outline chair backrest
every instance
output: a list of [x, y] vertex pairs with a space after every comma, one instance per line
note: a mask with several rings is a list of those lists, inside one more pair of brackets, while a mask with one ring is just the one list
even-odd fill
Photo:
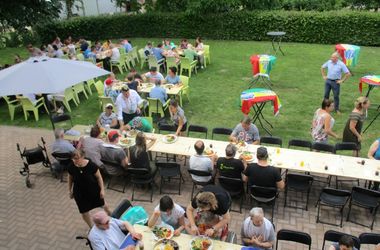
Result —
[[336, 143], [335, 146], [335, 151], [346, 151], [344, 150], [350, 151], [354, 150], [357, 151], [358, 149], [358, 145], [356, 143], [352, 142], [343, 142], [341, 143]]
[[331, 195], [343, 197], [349, 197], [351, 194], [351, 192], [347, 190], [336, 189], [328, 187], [325, 187], [321, 192], [321, 193], [325, 192], [324, 193]]
[[264, 144], [277, 145], [281, 147], [282, 147], [282, 139], [278, 137], [267, 136], [264, 136], [260, 137], [260, 144]]
[[[53, 114], [50, 116], [51, 124], [52, 122], [53, 131], [55, 128], [57, 123], [63, 123], [61, 124], [66, 125], [66, 120], [67, 121], [70, 121], [70, 128], [73, 127], [73, 123], [72, 122], [71, 117], [70, 115], [65, 113], [66, 114]], [[67, 126], [65, 126], [65, 127], [66, 128]]]
[[191, 60], [189, 58], [185, 57], [184, 57], [182, 58], [181, 59], [181, 67], [187, 68], [191, 68], [190, 67]]
[[[12, 102], [8, 96], [3, 96], [4, 99], [8, 105], [17, 105], [18, 104], [18, 100], [13, 100]], [[17, 104], [14, 104], [15, 103]]]
[[23, 107], [29, 107], [34, 108], [35, 106], [30, 100], [29, 98], [25, 97], [18, 97], [19, 100]]
[[60, 164], [67, 165], [69, 165], [71, 162], [72, 153], [69, 153], [65, 152], [67, 153], [56, 152], [52, 152], [51, 156], [52, 155]]
[[380, 234], [374, 233], [363, 233], [359, 235], [360, 244], [367, 244], [376, 245], [380, 243]]
[[354, 246], [358, 249], [360, 249], [360, 242], [359, 238], [356, 237], [351, 235], [336, 231], [332, 230], [329, 230], [325, 232], [323, 242], [322, 248], [323, 250], [326, 243], [326, 241], [335, 242], [339, 242], [340, 238], [344, 235], [351, 236], [354, 242]]
[[176, 131], [176, 128], [174, 126], [167, 124], [162, 124], [158, 123], [158, 129], [159, 131], [157, 132], [161, 133], [161, 131], [168, 131], [172, 132]]
[[189, 125], [187, 134], [189, 137], [189, 133], [192, 132], [203, 133], [205, 134], [205, 138], [207, 139], [207, 135], [208, 131], [207, 127], [198, 125], [192, 125], [194, 124], [190, 125]]
[[137, 178], [142, 177], [146, 178], [149, 174], [149, 170], [145, 168], [132, 168], [128, 167], [127, 170], [128, 173], [132, 175], [132, 178]]
[[292, 146], [297, 147], [301, 147], [309, 149], [311, 151], [312, 146], [312, 142], [310, 141], [299, 139], [293, 139], [289, 140], [288, 144], [288, 148], [290, 148]]
[[326, 143], [314, 142], [312, 145], [312, 149], [318, 151], [327, 152], [331, 152], [329, 153], [335, 154], [335, 145], [331, 145]]
[[145, 60], [146, 56], [145, 57], [144, 49], [139, 49], [138, 52], [140, 59], [141, 60]]
[[212, 139], [214, 138], [214, 134], [223, 135], [231, 135], [232, 131], [232, 129], [228, 128], [216, 127], [218, 128], [213, 128], [212, 131]]
[[184, 86], [185, 87], [189, 85], [189, 78], [190, 77], [181, 75], [179, 76], [181, 81]]
[[83, 54], [81, 53], [79, 54], [77, 54], [76, 57], [79, 61], [84, 61], [84, 59], [85, 59]]
[[172, 67], [177, 67], [176, 60], [176, 58], [174, 57], [166, 57], [167, 68]]
[[314, 179], [311, 175], [300, 174], [296, 173], [288, 173], [286, 176], [286, 181], [296, 182], [301, 183], [308, 183], [308, 185], [311, 185]]
[[380, 198], [380, 192], [378, 191], [365, 188], [357, 186], [354, 186], [352, 189], [351, 196], [352, 194], [353, 199], [358, 195], [362, 197], [363, 197], [364, 200], [366, 200], [370, 201], [370, 199], [378, 199], [377, 205], [378, 204], [379, 206]]
[[159, 67], [157, 59], [154, 55], [149, 55], [148, 58], [149, 69], [151, 67], [157, 67], [157, 69], [158, 71]]
[[278, 241], [282, 240], [283, 241], [288, 241], [300, 243], [309, 246], [309, 249], [311, 249], [312, 239], [310, 235], [304, 232], [295, 231], [293, 230], [282, 229], [277, 232], [276, 249], [280, 249], [278, 247]]
[[212, 172], [198, 170], [192, 169], [188, 169], [188, 172], [192, 175], [203, 177], [210, 176], [212, 176]]
[[97, 82], [96, 80], [95, 86], [97, 90], [99, 96], [103, 96], [104, 94], [104, 83], [102, 81], [98, 80]]
[[151, 98], [149, 97], [147, 98], [148, 102], [149, 105], [148, 105], [150, 112], [156, 113], [160, 113], [163, 112], [163, 107], [162, 103], [159, 99], [155, 98]]
[[205, 45], [204, 43], [203, 47], [205, 55], [209, 55], [210, 51], [210, 45]]
[[267, 187], [252, 185], [250, 188], [250, 192], [252, 197], [265, 198], [275, 198], [277, 194], [277, 189], [273, 187]]
[[70, 100], [74, 98], [74, 93], [72, 88], [71, 87], [67, 87], [69, 88], [66, 88], [64, 92], [65, 98], [68, 98], [66, 99]]
[[244, 193], [244, 182], [241, 180], [243, 179], [225, 177], [223, 176], [219, 176], [218, 180], [221, 187], [227, 191], [231, 193]]
[[160, 172], [160, 174], [167, 175], [171, 175], [173, 176], [180, 175], [180, 164], [179, 164], [175, 162], [156, 162], [156, 165]]
[[131, 207], [132, 207], [132, 205], [129, 200], [125, 199], [112, 211], [111, 217], [118, 219], [120, 218], [123, 213]]

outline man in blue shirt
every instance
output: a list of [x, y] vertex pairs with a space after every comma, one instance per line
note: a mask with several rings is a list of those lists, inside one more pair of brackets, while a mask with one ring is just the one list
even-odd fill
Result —
[[162, 43], [159, 43], [156, 48], [153, 48], [153, 53], [159, 63], [162, 60], [164, 60], [165, 52], [162, 48], [163, 44], [162, 46]]
[[[321, 68], [321, 72], [322, 76], [325, 81], [325, 89], [324, 98], [329, 100], [330, 91], [332, 90], [334, 97], [335, 111], [340, 114], [339, 104], [340, 84], [344, 82], [351, 75], [347, 67], [343, 62], [339, 60], [339, 54], [336, 52], [332, 54], [332, 55], [330, 60], [323, 64]], [[328, 69], [327, 76], [325, 71], [326, 67]], [[341, 78], [342, 72], [344, 73], [343, 78]]]
[[132, 46], [130, 42], [127, 40], [125, 40], [123, 46], [126, 52], [127, 53], [132, 50]]
[[162, 87], [161, 86], [161, 80], [156, 80], [155, 83], [155, 87], [152, 88], [149, 94], [150, 99], [151, 98], [155, 98], [158, 99], [163, 103], [161, 104], [165, 104], [165, 103], [168, 97], [166, 91], [167, 90]]

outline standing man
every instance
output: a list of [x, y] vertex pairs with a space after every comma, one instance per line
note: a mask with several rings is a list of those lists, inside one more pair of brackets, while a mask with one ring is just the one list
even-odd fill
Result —
[[141, 113], [139, 106], [142, 101], [143, 101], [136, 91], [130, 89], [125, 84], [122, 88], [121, 92], [118, 96], [116, 100], [117, 111], [119, 123], [121, 128], [125, 125], [123, 124], [128, 124], [133, 118], [140, 115]]
[[[321, 72], [322, 76], [325, 81], [325, 87], [324, 98], [329, 100], [330, 90], [332, 90], [334, 97], [335, 111], [339, 114], [341, 113], [339, 107], [340, 84], [344, 82], [351, 75], [347, 67], [343, 62], [339, 60], [339, 55], [336, 51], [331, 55], [331, 59], [324, 63], [321, 68]], [[326, 67], [328, 69], [327, 76], [325, 71]], [[341, 78], [342, 72], [344, 73], [343, 78]]]

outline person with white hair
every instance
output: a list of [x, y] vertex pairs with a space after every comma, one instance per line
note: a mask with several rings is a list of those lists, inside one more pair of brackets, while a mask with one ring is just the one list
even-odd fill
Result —
[[[332, 90], [334, 97], [335, 111], [340, 114], [339, 104], [340, 84], [343, 83], [351, 75], [349, 70], [343, 62], [339, 60], [339, 54], [335, 51], [331, 56], [330, 60], [324, 63], [321, 68], [321, 72], [322, 76], [325, 81], [325, 87], [324, 98], [329, 99], [331, 89]], [[326, 75], [326, 67], [328, 71]], [[342, 77], [342, 72], [344, 73], [343, 78]]]
[[258, 207], [255, 207], [250, 210], [249, 217], [246, 218], [242, 224], [241, 233], [242, 240], [244, 245], [248, 246], [252, 246], [256, 249], [265, 250], [271, 250], [273, 246], [275, 239], [275, 232], [272, 224], [269, 220], [264, 217], [264, 213], [262, 208]]

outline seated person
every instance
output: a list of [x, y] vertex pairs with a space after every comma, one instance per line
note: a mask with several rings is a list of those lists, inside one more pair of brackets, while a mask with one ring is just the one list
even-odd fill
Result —
[[229, 211], [232, 202], [228, 193], [221, 187], [213, 185], [206, 185], [196, 196], [188, 206], [186, 212], [190, 226], [190, 234], [195, 235], [203, 235], [224, 241], [227, 237], [228, 233], [228, 224], [232, 220]]
[[[126, 221], [122, 221], [108, 216], [104, 211], [97, 211], [92, 217], [94, 224], [89, 233], [88, 239], [90, 240], [91, 244], [93, 250], [115, 249], [119, 249], [124, 240], [127, 235], [122, 231], [128, 231], [131, 235], [133, 239], [140, 240], [142, 239], [142, 235], [136, 232], [134, 228], [130, 223]], [[135, 247], [128, 247], [127, 250], [131, 249], [135, 249]]]
[[236, 146], [232, 144], [228, 144], [225, 150], [226, 157], [219, 157], [216, 163], [217, 168], [220, 176], [225, 176], [223, 177], [242, 179], [242, 173], [245, 169], [245, 167], [241, 159], [235, 159], [236, 152], [237, 150]]
[[333, 243], [329, 248], [329, 250], [357, 250], [356, 246], [355, 248], [354, 245], [354, 241], [351, 237], [347, 235], [343, 235], [340, 239], [339, 242]]
[[58, 47], [58, 46], [54, 44], [53, 46], [52, 44], [52, 46], [54, 50], [54, 58], [62, 58], [64, 55], [63, 51], [59, 48]]
[[241, 120], [241, 122], [234, 129], [230, 136], [230, 140], [233, 142], [237, 143], [241, 141], [243, 141], [249, 144], [254, 144], [256, 145], [260, 143], [260, 138], [258, 129], [255, 125], [251, 123], [251, 119], [247, 116]]
[[104, 143], [102, 139], [100, 139], [100, 132], [101, 134], [100, 128], [96, 125], [91, 128], [90, 132], [90, 136], [82, 136], [79, 141], [77, 148], [78, 149], [82, 148], [85, 154], [85, 157], [90, 160], [97, 165], [100, 169], [104, 169], [103, 163], [101, 160], [101, 153], [100, 153], [103, 143]]
[[124, 152], [123, 148], [118, 145], [120, 135], [119, 134], [116, 130], [111, 130], [113, 131], [108, 132], [108, 137], [109, 143], [104, 143], [101, 148], [100, 152], [101, 156], [101, 160], [103, 160], [116, 163], [120, 165], [119, 167], [111, 165], [105, 164], [104, 165], [105, 170], [107, 174], [112, 175], [122, 175], [126, 174], [126, 170], [128, 166], [129, 162], [128, 158], [125, 151]]
[[119, 49], [114, 45], [112, 43], [110, 46], [111, 51], [110, 56], [110, 61], [115, 63], [118, 62], [119, 62], [121, 56], [120, 53]]
[[[54, 130], [55, 140], [51, 146], [51, 149], [52, 153], [73, 153], [75, 150], [74, 146], [68, 141], [64, 139], [64, 129], [62, 128], [57, 128]], [[61, 162], [55, 161], [57, 162], [53, 162], [52, 167], [53, 173], [56, 174], [61, 173], [64, 169], [66, 165], [66, 162]], [[67, 161], [67, 165], [71, 163], [71, 159]]]
[[271, 250], [273, 246], [276, 237], [274, 229], [272, 224], [269, 220], [264, 217], [263, 209], [259, 207], [254, 207], [256, 208], [252, 208], [249, 214], [249, 217], [245, 219], [241, 228], [241, 233], [242, 241], [245, 246], [249, 246], [254, 247], [259, 250]]
[[180, 48], [183, 49], [187, 49], [188, 42], [187, 39], [182, 39], [180, 44]]
[[130, 72], [132, 75], [134, 80], [140, 83], [144, 82], [143, 81], [143, 79], [141, 75], [137, 72], [135, 68], [131, 68], [130, 71]]
[[166, 103], [168, 96], [166, 90], [166, 89], [161, 86], [161, 80], [156, 80], [155, 83], [155, 85], [151, 90], [149, 94], [150, 99], [151, 98], [155, 98], [160, 100], [163, 105]]
[[87, 58], [92, 60], [92, 61], [95, 65], [97, 58], [97, 53], [96, 48], [93, 44], [93, 46], [91, 46], [90, 51], [88, 54], [88, 57]]
[[151, 42], [148, 42], [144, 49], [144, 53], [147, 58], [149, 55], [153, 55], [153, 47]]
[[175, 44], [171, 49], [167, 50], [166, 54], [166, 58], [170, 57], [174, 57], [175, 59], [175, 63], [178, 65], [180, 62], [180, 57], [178, 53]]
[[168, 74], [165, 79], [165, 83], [170, 84], [172, 84], [177, 85], [175, 84], [181, 85], [182, 83], [180, 77], [176, 74], [177, 72], [177, 68], [175, 67], [170, 67], [169, 70]]
[[132, 48], [132, 45], [129, 40], [126, 39], [122, 41], [122, 45], [124, 48], [126, 52], [127, 53], [132, 50], [133, 46]]
[[249, 186], [255, 185], [258, 186], [279, 188], [277, 189], [283, 190], [285, 186], [284, 181], [282, 180], [280, 171], [272, 166], [269, 165], [267, 160], [268, 158], [268, 153], [266, 147], [258, 147], [256, 154], [258, 161], [257, 163], [252, 163], [247, 166], [243, 173], [243, 180], [248, 182]]
[[159, 43], [156, 47], [152, 49], [153, 54], [156, 58], [158, 62], [159, 63], [164, 60], [165, 60], [166, 53], [163, 49], [163, 47], [162, 43]]
[[[196, 154], [191, 156], [189, 162], [189, 167], [190, 169], [202, 171], [207, 172], [213, 172], [213, 167], [215, 162], [217, 158], [218, 157], [214, 155], [210, 157], [206, 155], [203, 154], [205, 147], [203, 141], [199, 140], [194, 144], [194, 148], [196, 152]], [[211, 181], [213, 177], [211, 176], [200, 176], [192, 175], [192, 179], [198, 182], [207, 182]]]
[[148, 72], [143, 75], [144, 81], [148, 80], [150, 83], [154, 83], [157, 81], [155, 80], [160, 80], [160, 81], [164, 80], [164, 79], [163, 75], [159, 72], [158, 72], [156, 67], [151, 67], [149, 72]]
[[133, 118], [125, 127], [126, 131], [127, 130], [135, 129], [140, 131], [145, 132], [151, 133], [153, 131], [153, 127], [152, 125], [146, 118], [137, 116], [138, 117]]
[[104, 127], [108, 126], [111, 128], [116, 128], [118, 127], [118, 123], [117, 116], [113, 111], [113, 106], [111, 103], [107, 103], [109, 104], [106, 104], [104, 112], [101, 113], [96, 122], [99, 127]]
[[190, 59], [190, 62], [198, 59], [198, 55], [196, 51], [195, 51], [193, 46], [190, 44], [188, 44], [187, 47], [188, 48], [183, 51], [185, 52], [183, 52], [185, 57]]
[[112, 72], [109, 77], [104, 81], [104, 96], [112, 98], [113, 102], [115, 102], [117, 98], [118, 94], [117, 90], [114, 90], [113, 88], [113, 84], [116, 80], [117, 81], [114, 74]]
[[153, 227], [157, 222], [158, 218], [160, 218], [162, 222], [167, 224], [171, 226], [175, 229], [174, 234], [176, 236], [180, 235], [180, 234], [185, 228], [185, 210], [179, 205], [173, 202], [173, 201], [169, 196], [165, 195], [160, 200], [160, 204], [155, 207], [154, 212], [150, 218], [149, 217], [148, 225], [149, 227]]
[[165, 38], [163, 41], [163, 46], [165, 50], [171, 50], [172, 46], [171, 43], [169, 39]]
[[131, 89], [137, 91], [138, 91], [139, 82], [135, 80], [134, 79], [134, 75], [131, 73], [129, 73], [126, 78], [126, 83], [130, 90]]

